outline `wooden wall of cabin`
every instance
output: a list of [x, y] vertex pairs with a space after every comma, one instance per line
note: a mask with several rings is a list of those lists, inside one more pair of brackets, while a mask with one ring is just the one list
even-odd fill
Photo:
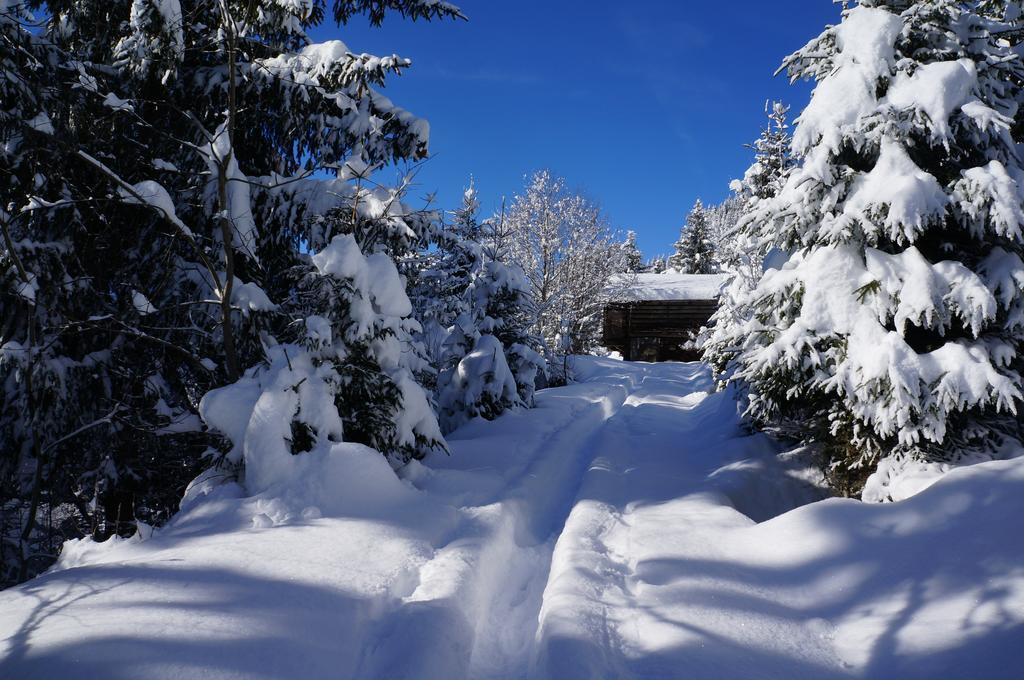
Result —
[[621, 353], [626, 360], [652, 361], [692, 361], [700, 358], [700, 353], [694, 348], [685, 348], [686, 341], [691, 341], [702, 326], [706, 326], [717, 307], [717, 300], [686, 300], [682, 301], [644, 301], [629, 303], [612, 303], [605, 307], [603, 332], [605, 346]]

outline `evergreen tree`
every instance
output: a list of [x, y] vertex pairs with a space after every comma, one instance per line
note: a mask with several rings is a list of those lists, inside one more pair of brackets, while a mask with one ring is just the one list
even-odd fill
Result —
[[227, 460], [246, 462], [246, 487], [255, 494], [281, 482], [280, 475], [287, 475], [287, 462], [291, 456], [316, 450], [329, 452], [333, 443], [342, 441], [362, 443], [385, 454], [396, 467], [444, 445], [436, 418], [423, 389], [414, 379], [415, 364], [410, 364], [412, 334], [417, 328], [403, 282], [392, 259], [382, 252], [364, 255], [351, 232], [334, 236], [329, 244], [311, 257], [311, 263], [296, 286], [293, 300], [287, 302], [295, 331], [286, 343], [271, 342], [264, 361], [250, 369], [239, 381], [207, 393], [200, 406], [204, 420], [232, 441]]
[[643, 256], [636, 243], [636, 233], [632, 230], [628, 231], [626, 240], [622, 245], [624, 265], [626, 273], [641, 273], [644, 269]]
[[715, 251], [709, 228], [706, 212], [700, 199], [698, 199], [688, 215], [684, 226], [681, 231], [679, 240], [674, 244], [675, 252], [669, 260], [669, 266], [682, 273], [689, 274], [709, 274], [715, 272]]
[[483, 263], [482, 240], [482, 228], [478, 221], [479, 203], [472, 181], [464, 193], [462, 206], [451, 212], [451, 221], [436, 232], [431, 248], [422, 251], [410, 277], [412, 296], [417, 317], [423, 329], [419, 336], [434, 372], [438, 374], [469, 353], [475, 339], [476, 324], [468, 291]]
[[666, 257], [663, 255], [658, 255], [651, 259], [646, 266], [646, 270], [651, 273], [659, 274], [664, 273], [668, 266]]
[[[339, 41], [311, 45], [306, 31], [324, 20], [325, 3], [205, 2], [170, 0], [58, 0], [45, 2], [45, 26], [33, 23], [22, 10], [43, 2], [0, 5], [4, 140], [3, 219], [0, 380], [6, 387], [0, 425], [4, 494], [27, 508], [23, 527], [33, 527], [42, 508], [74, 507], [78, 529], [103, 535], [130, 529], [136, 518], [158, 522], [168, 516], [214, 439], [201, 429], [198, 402], [211, 388], [251, 377], [279, 360], [278, 343], [303, 347], [299, 333], [315, 310], [290, 302], [317, 288], [308, 279], [319, 274], [308, 253], [325, 249], [339, 233], [359, 233], [369, 257], [403, 252], [428, 237], [435, 218], [402, 205], [403, 189], [369, 185], [366, 176], [384, 163], [426, 156], [427, 126], [376, 92], [387, 76], [408, 67], [408, 59], [353, 54]], [[376, 349], [371, 363], [347, 375], [349, 395], [390, 380], [393, 400], [378, 431], [344, 435], [378, 443], [393, 461], [440, 444], [428, 423], [414, 416], [420, 395], [404, 376], [416, 368], [384, 355], [407, 341], [393, 327], [412, 323], [393, 308], [368, 344]], [[364, 13], [378, 25], [390, 11], [413, 19], [460, 16], [452, 6], [426, 0], [336, 1], [330, 6], [339, 23]], [[346, 328], [345, 313], [362, 322], [360, 303], [326, 318], [332, 329]], [[422, 436], [413, 444], [399, 435], [411, 423]]]
[[749, 414], [761, 425], [780, 427], [795, 423], [803, 436], [825, 441], [829, 474], [839, 490], [873, 499], [899, 497], [900, 474], [917, 460], [951, 462], [995, 455], [1004, 443], [1020, 440], [1021, 340], [1024, 321], [1024, 244], [1020, 178], [1024, 176], [1013, 131], [1021, 95], [1022, 65], [1001, 35], [1013, 28], [953, 0], [866, 0], [785, 63], [792, 77], [819, 81], [792, 140], [798, 164], [775, 197], [759, 203], [751, 219], [770, 236], [771, 246], [792, 255], [782, 268], [769, 270], [742, 304], [747, 307], [744, 344], [736, 359], [736, 376], [749, 392]]
[[539, 385], [546, 383], [548, 370], [544, 356], [544, 340], [533, 332], [537, 322], [535, 306], [530, 298], [530, 284], [521, 267], [513, 261], [509, 248], [513, 234], [502, 210], [501, 214], [484, 222], [482, 226], [484, 263], [481, 271], [472, 286], [471, 294], [476, 306], [483, 314], [479, 326], [483, 332], [494, 334], [505, 349], [506, 359], [512, 373], [521, 402], [528, 407], [534, 406], [534, 393]]
[[733, 188], [737, 195], [749, 203], [774, 197], [782, 187], [791, 164], [791, 140], [787, 121], [788, 107], [779, 102], [771, 102], [765, 104], [765, 112], [768, 120], [758, 139], [748, 147], [754, 151], [754, 162], [746, 172], [743, 179], [734, 184]]
[[480, 224], [478, 219], [479, 203], [473, 183], [464, 193], [462, 206], [453, 212], [451, 222], [435, 235], [435, 246], [423, 253], [414, 275], [413, 296], [424, 331], [420, 334], [437, 377], [434, 388], [442, 429], [450, 432], [472, 417], [494, 418], [509, 409], [525, 405], [532, 406], [536, 380], [544, 369], [544, 361], [531, 346], [539, 346], [527, 333], [533, 319], [529, 315], [526, 282], [520, 270], [507, 264], [507, 236], [493, 220]]
[[710, 238], [714, 245], [715, 261], [715, 269], [719, 271], [733, 271], [741, 262], [745, 260], [747, 249], [744, 237], [738, 226], [743, 214], [745, 203], [739, 196], [731, 195], [721, 203], [707, 208], [706, 213]]
[[793, 165], [791, 154], [791, 141], [786, 120], [788, 108], [776, 102], [765, 107], [768, 120], [759, 137], [750, 147], [754, 152], [754, 161], [742, 179], [732, 182], [733, 194], [722, 206], [729, 206], [722, 221], [732, 225], [720, 228], [719, 259], [723, 269], [731, 275], [719, 298], [719, 305], [703, 340], [703, 355], [720, 379], [725, 380], [732, 369], [732, 359], [748, 339], [750, 319], [754, 312], [746, 301], [762, 276], [765, 256], [772, 244], [769, 236], [760, 232], [760, 222], [753, 218], [760, 203], [774, 197], [782, 187]]

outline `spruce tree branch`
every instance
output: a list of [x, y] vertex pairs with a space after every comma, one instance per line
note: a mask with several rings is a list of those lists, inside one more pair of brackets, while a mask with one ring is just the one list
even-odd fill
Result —
[[212, 277], [216, 288], [220, 292], [224, 290], [219, 275], [191, 233], [173, 219], [164, 209], [149, 202], [129, 183], [100, 161], [84, 151], [79, 149], [74, 154], [97, 169], [135, 199], [141, 205], [149, 207], [157, 211], [165, 221], [190, 244]]

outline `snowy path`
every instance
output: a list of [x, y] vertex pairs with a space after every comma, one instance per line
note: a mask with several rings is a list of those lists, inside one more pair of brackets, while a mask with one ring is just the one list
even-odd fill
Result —
[[331, 461], [302, 488], [276, 498], [243, 498], [237, 485], [219, 485], [149, 540], [70, 546], [57, 570], [0, 596], [0, 677], [53, 678], [815, 678], [1015, 677], [1024, 657], [1024, 543], [1016, 531], [1024, 495], [1024, 466], [1015, 460], [959, 471], [908, 502], [883, 507], [838, 500], [818, 502], [794, 458], [778, 456], [766, 438], [743, 434], [730, 397], [709, 392], [707, 373], [697, 364], [650, 365], [586, 359], [578, 365], [583, 382], [543, 393], [537, 409], [466, 426], [451, 439], [453, 455], [410, 467], [399, 482], [377, 454]]
[[[815, 499], [814, 490], [774, 469], [769, 472], [771, 447], [760, 437], [743, 437], [735, 430], [734, 405], [721, 395], [708, 396], [705, 374], [692, 367], [669, 376], [646, 377], [626, 401], [623, 410], [606, 424], [601, 446], [588, 471], [556, 550], [541, 617], [540, 675], [547, 677], [672, 677], [686, 657], [687, 676], [714, 677], [728, 668], [753, 677], [799, 677], [802, 670], [812, 671], [806, 677], [825, 677], [824, 670], [837, 663], [830, 645], [812, 628], [753, 612], [720, 607], [694, 595], [704, 584], [716, 588], [722, 575], [705, 573], [699, 566], [724, 557], [718, 543], [726, 533], [754, 525], [754, 521], [734, 509], [725, 490], [764, 514], [775, 514]], [[767, 635], [783, 645], [798, 662], [759, 675], [756, 644]], [[766, 484], [777, 495], [770, 499], [752, 499], [754, 472], [776, 477]], [[703, 648], [713, 639], [720, 647], [717, 653], [688, 654], [687, 647]]]

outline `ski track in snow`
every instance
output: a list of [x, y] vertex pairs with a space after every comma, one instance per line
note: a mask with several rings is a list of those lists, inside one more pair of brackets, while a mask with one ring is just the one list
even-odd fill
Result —
[[[70, 545], [56, 570], [0, 595], [0, 677], [35, 678], [538, 678], [925, 678], [949, 671], [958, 677], [1012, 678], [1024, 657], [1017, 640], [1024, 639], [1024, 544], [1013, 532], [1024, 490], [1024, 466], [1011, 460], [959, 471], [905, 503], [877, 507], [835, 499], [816, 503], [821, 493], [802, 478], [800, 461], [785, 457], [763, 436], [743, 433], [731, 396], [713, 392], [706, 370], [698, 364], [645, 364], [586, 359], [578, 363], [581, 383], [540, 393], [538, 408], [469, 424], [451, 437], [453, 455], [410, 466], [399, 482], [377, 455], [354, 461], [346, 474], [287, 498], [244, 498], [236, 485], [221, 486], [148, 540]], [[966, 561], [942, 547], [955, 542], [973, 559]], [[305, 512], [315, 499], [325, 516]]]

